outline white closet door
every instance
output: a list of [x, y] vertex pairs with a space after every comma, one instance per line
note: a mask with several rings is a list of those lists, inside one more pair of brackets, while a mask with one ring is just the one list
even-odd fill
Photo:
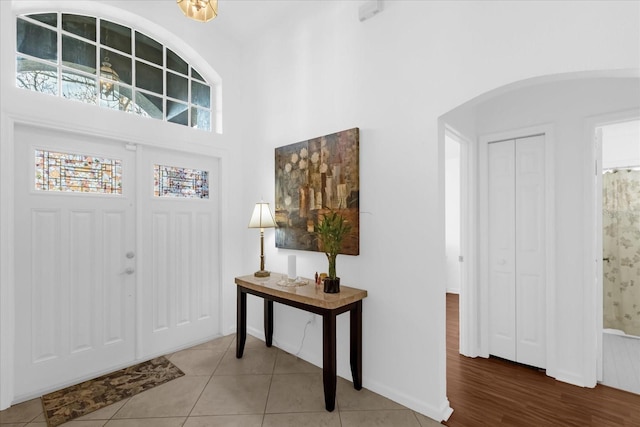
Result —
[[515, 182], [516, 214], [516, 254], [516, 313], [517, 335], [516, 360], [520, 363], [543, 368], [546, 364], [545, 303], [546, 272], [545, 259], [546, 236], [545, 225], [545, 168], [544, 135], [516, 140], [516, 178]]
[[489, 143], [488, 154], [489, 178], [488, 182], [489, 248], [489, 284], [490, 354], [521, 363], [542, 368], [546, 367], [545, 299], [546, 274], [545, 257], [545, 172], [544, 135], [513, 140]]
[[489, 240], [489, 284], [490, 354], [510, 360], [516, 360], [516, 305], [515, 282], [516, 273], [515, 256], [515, 141], [509, 141], [489, 144], [488, 148], [489, 186], [488, 190]]

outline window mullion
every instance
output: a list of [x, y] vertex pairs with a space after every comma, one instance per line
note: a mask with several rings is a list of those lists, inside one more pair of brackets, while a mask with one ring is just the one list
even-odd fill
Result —
[[56, 25], [57, 39], [57, 63], [56, 61], [58, 78], [57, 96], [60, 97], [62, 96], [62, 88], [64, 84], [63, 80], [62, 63], [62, 13], [57, 11], [57, 21]]
[[189, 65], [189, 74], [187, 77], [188, 90], [187, 101], [188, 116], [187, 118], [189, 127], [193, 127], [192, 124], [192, 110], [191, 106], [192, 94], [191, 95], [192, 86], [191, 81], [192, 83], [191, 72], [191, 65]]
[[136, 42], [136, 31], [131, 28], [131, 50], [132, 54], [131, 63], [132, 70], [131, 89], [131, 94], [133, 105], [130, 110], [135, 113], [137, 102], [138, 93], [136, 89], [137, 89], [137, 65]]
[[102, 96], [101, 87], [101, 69], [102, 65], [101, 52], [101, 18], [96, 18], [96, 60], [97, 58], [96, 66], [96, 70], [97, 78], [95, 83], [96, 85], [97, 103], [98, 107], [101, 107]]
[[168, 122], [168, 115], [167, 117], [168, 112], [167, 93], [167, 74], [168, 70], [167, 61], [167, 47], [163, 44], [163, 71], [162, 75], [163, 81], [163, 120]]

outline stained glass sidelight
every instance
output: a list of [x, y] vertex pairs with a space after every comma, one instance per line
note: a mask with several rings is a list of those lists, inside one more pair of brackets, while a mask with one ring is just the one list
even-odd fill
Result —
[[121, 160], [101, 158], [80, 154], [63, 153], [40, 150], [35, 150], [35, 189], [41, 191], [98, 193], [103, 194], [122, 194], [122, 167]]
[[172, 166], [158, 165], [154, 165], [154, 196], [159, 197], [167, 197], [190, 198], [209, 199], [209, 180], [208, 178], [209, 172], [200, 170]]

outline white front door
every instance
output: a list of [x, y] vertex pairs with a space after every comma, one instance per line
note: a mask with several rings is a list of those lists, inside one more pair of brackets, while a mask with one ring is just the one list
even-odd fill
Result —
[[[219, 333], [219, 314], [218, 310], [220, 286], [218, 213], [219, 184], [218, 162], [215, 158], [144, 147], [140, 147], [141, 165], [139, 174], [141, 185], [139, 194], [142, 238], [141, 251], [142, 272], [138, 278], [142, 285], [141, 309], [142, 313], [141, 337], [144, 354], [156, 354], [209, 339]], [[196, 190], [204, 185], [206, 194], [198, 194]]]
[[489, 217], [489, 284], [490, 354], [529, 365], [545, 368], [546, 364], [546, 336], [545, 332], [546, 306], [545, 302], [546, 274], [545, 185], [545, 170], [544, 135], [489, 143], [488, 153], [489, 169], [488, 213]]
[[17, 125], [15, 136], [15, 199], [16, 340], [15, 351], [15, 395], [18, 399], [54, 389], [134, 361], [135, 337], [134, 313], [135, 277], [135, 157], [122, 143], [68, 133]]

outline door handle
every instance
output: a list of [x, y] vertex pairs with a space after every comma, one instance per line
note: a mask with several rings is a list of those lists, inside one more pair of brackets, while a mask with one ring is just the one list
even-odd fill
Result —
[[127, 252], [125, 256], [126, 256], [127, 259], [133, 259], [135, 257], [135, 253], [131, 251], [130, 251], [128, 252]]
[[125, 274], [130, 275], [134, 273], [135, 271], [135, 269], [131, 267], [129, 267], [125, 269]]

